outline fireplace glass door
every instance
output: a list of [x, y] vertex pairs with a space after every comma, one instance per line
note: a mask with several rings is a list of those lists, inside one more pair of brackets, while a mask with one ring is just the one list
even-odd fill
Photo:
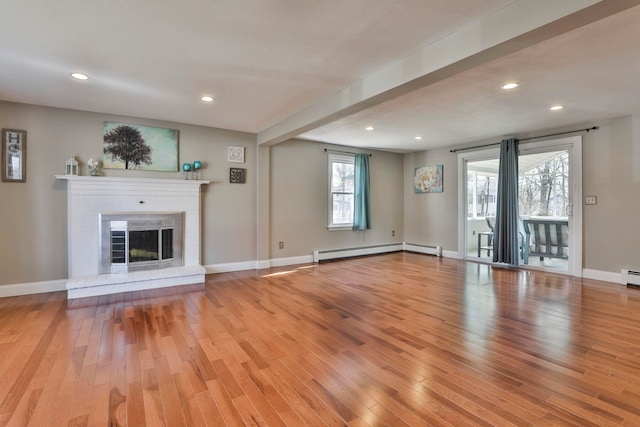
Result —
[[173, 258], [173, 229], [162, 229], [162, 259], [164, 260]]
[[100, 215], [101, 230], [100, 235], [100, 273], [117, 273], [138, 270], [146, 270], [182, 266], [182, 213], [162, 213], [158, 214], [148, 213], [106, 213]]
[[[142, 230], [140, 231], [129, 231], [129, 262], [131, 263], [151, 261], [155, 261], [159, 260], [159, 234], [158, 230]], [[162, 230], [171, 232], [173, 230]]]

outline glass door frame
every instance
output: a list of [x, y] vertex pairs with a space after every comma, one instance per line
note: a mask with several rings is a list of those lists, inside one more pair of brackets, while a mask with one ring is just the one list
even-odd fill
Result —
[[[582, 209], [582, 135], [563, 138], [530, 142], [524, 142], [519, 144], [520, 155], [532, 154], [541, 152], [567, 150], [569, 154], [570, 213], [569, 218], [569, 245], [570, 251], [568, 263], [568, 271], [564, 272], [557, 271], [561, 274], [567, 274], [577, 277], [582, 277], [582, 236], [583, 232]], [[499, 158], [499, 147], [490, 148], [458, 153], [458, 258], [476, 262], [487, 262], [475, 259], [467, 254], [467, 179], [467, 162]], [[533, 268], [520, 264], [521, 268]]]

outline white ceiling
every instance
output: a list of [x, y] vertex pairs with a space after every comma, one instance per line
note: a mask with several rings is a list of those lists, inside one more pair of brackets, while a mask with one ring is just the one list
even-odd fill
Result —
[[[386, 0], [109, 0], [3, 0], [0, 16], [0, 100], [187, 123], [256, 133], [258, 142], [272, 144], [292, 136], [346, 145], [406, 152], [603, 119], [640, 111], [640, 7], [614, 13], [640, 2], [625, 0], [535, 0], [404, 0], [398, 3]], [[507, 94], [498, 88], [506, 80], [517, 80], [522, 86]], [[68, 76], [73, 70], [88, 73], [90, 81], [78, 82]], [[547, 108], [557, 102], [567, 107], [552, 115]], [[216, 100], [211, 105], [201, 101], [201, 95], [213, 95]], [[373, 132], [363, 131], [366, 125], [376, 126]]]

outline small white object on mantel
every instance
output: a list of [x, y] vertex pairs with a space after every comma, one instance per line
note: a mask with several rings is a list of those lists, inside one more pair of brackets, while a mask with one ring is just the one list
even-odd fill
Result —
[[75, 157], [71, 156], [66, 160], [65, 167], [67, 177], [68, 176], [77, 176], [78, 174], [79, 164]]
[[87, 162], [87, 166], [89, 167], [90, 175], [93, 176], [99, 176], [100, 174], [98, 167], [99, 169], [99, 161], [96, 160], [92, 158], [90, 158]]
[[[201, 185], [208, 185], [211, 181], [195, 180], [61, 175], [56, 175], [57, 180], [67, 180], [68, 274], [67, 290], [69, 299], [114, 293], [204, 282], [205, 269], [201, 264], [200, 244], [201, 204]], [[144, 272], [105, 274], [99, 274], [98, 246], [99, 237], [98, 214], [108, 212], [184, 212], [184, 229], [183, 266]]]

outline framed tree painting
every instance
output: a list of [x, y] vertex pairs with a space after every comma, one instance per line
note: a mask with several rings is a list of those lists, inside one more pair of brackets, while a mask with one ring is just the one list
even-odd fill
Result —
[[105, 121], [103, 125], [103, 168], [137, 170], [160, 171], [174, 172], [178, 171], [178, 144], [179, 130], [172, 129], [110, 122]]
[[2, 132], [2, 182], [26, 182], [26, 152], [27, 132], [23, 130], [3, 129]]

